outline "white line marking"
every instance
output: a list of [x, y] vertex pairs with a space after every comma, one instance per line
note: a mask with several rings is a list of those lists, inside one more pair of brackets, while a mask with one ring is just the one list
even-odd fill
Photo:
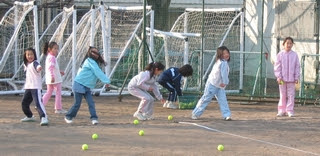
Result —
[[310, 154], [318, 156], [320, 156], [319, 154], [315, 153], [302, 150], [295, 148], [291, 148], [293, 147], [286, 146], [279, 144], [274, 143], [261, 140], [251, 138], [243, 136], [230, 133], [221, 131], [216, 129], [210, 128], [206, 126], [200, 125], [196, 123], [186, 122], [180, 122], [178, 123], [184, 124], [193, 125], [209, 130], [214, 131], [225, 134], [246, 139], [259, 142], [272, 145], [281, 147], [286, 148], [297, 151]]

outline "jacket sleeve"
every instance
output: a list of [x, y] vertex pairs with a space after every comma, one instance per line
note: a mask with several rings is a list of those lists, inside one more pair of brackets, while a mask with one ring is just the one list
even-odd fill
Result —
[[282, 75], [282, 68], [281, 63], [282, 65], [281, 60], [282, 62], [281, 57], [281, 53], [279, 53], [278, 55], [277, 53], [277, 57], [274, 65], [274, 73], [276, 78], [278, 78], [282, 79], [283, 78]]
[[298, 81], [300, 77], [300, 64], [298, 56], [296, 54], [296, 59], [295, 63], [296, 61], [295, 68], [295, 76], [294, 74], [295, 81]]
[[145, 84], [147, 83], [144, 83], [150, 79], [150, 73], [148, 72], [140, 72], [138, 76], [137, 82], [137, 86], [142, 89], [145, 90], [149, 90], [150, 86], [151, 85]]
[[175, 88], [177, 92], [178, 97], [179, 96], [182, 96], [181, 85], [181, 75], [179, 74], [175, 79], [174, 77], [173, 81]]
[[220, 64], [220, 69], [222, 81], [223, 84], [228, 85], [229, 84], [229, 80], [228, 75], [229, 74], [228, 71], [228, 63], [226, 61], [222, 61], [221, 66]]
[[98, 79], [102, 81], [102, 82], [106, 84], [110, 84], [110, 80], [103, 72], [95, 61], [90, 61], [90, 65], [93, 70], [94, 74], [96, 75]]
[[157, 85], [155, 84], [152, 85], [153, 89], [153, 93], [158, 100], [161, 100], [163, 98]]

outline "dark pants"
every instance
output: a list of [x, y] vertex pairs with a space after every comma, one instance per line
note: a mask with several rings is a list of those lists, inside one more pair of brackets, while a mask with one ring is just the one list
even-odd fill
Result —
[[26, 89], [22, 100], [22, 110], [26, 116], [30, 118], [31, 116], [32, 118], [33, 114], [30, 108], [30, 106], [33, 100], [35, 100], [34, 101], [36, 105], [37, 110], [39, 114], [40, 120], [42, 116], [43, 117], [46, 117], [46, 113], [44, 105], [42, 104], [41, 95], [41, 90], [39, 89]]
[[161, 85], [169, 91], [169, 94], [167, 100], [169, 101], [176, 102], [177, 100], [177, 92], [174, 86], [171, 84], [167, 82], [159, 82], [160, 86]]

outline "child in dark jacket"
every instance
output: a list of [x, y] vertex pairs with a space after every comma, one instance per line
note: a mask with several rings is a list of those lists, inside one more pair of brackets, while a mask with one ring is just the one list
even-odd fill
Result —
[[173, 103], [177, 101], [177, 96], [182, 96], [181, 86], [181, 82], [184, 76], [185, 77], [192, 76], [193, 70], [191, 66], [192, 65], [187, 64], [185, 66], [184, 64], [181, 68], [171, 67], [163, 72], [162, 73], [159, 77], [158, 82], [161, 85], [169, 91], [169, 95], [167, 100], [164, 104], [163, 107], [169, 108], [171, 109], [175, 109], [178, 107]]

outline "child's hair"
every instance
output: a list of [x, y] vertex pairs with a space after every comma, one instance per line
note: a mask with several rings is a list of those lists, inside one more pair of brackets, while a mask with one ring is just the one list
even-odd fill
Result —
[[58, 45], [57, 46], [59, 45], [55, 42], [49, 42], [51, 43], [47, 42], [46, 42], [43, 49], [43, 54], [46, 55], [47, 55], [49, 47], [51, 50], [54, 46]]
[[[89, 46], [89, 48], [87, 54], [82, 63], [89, 57], [90, 58], [91, 58], [97, 62], [99, 66], [101, 65], [105, 65], [104, 66], [108, 64], [104, 61], [104, 60], [101, 55], [98, 51], [99, 50], [95, 47]], [[95, 50], [96, 48], [97, 52], [96, 51], [92, 51], [94, 48]], [[95, 56], [96, 54], [98, 57], [98, 58]]]
[[164, 70], [165, 68], [165, 67], [162, 63], [158, 62], [152, 62], [148, 64], [145, 68], [145, 70], [151, 71], [150, 72], [150, 77], [153, 77], [155, 69], [158, 68], [158, 70]]
[[193, 69], [191, 65], [187, 64], [185, 65], [184, 65], [180, 68], [178, 70], [181, 75], [185, 77], [191, 76], [193, 73]]
[[286, 37], [283, 41], [283, 45], [289, 40], [291, 40], [292, 43], [294, 43], [293, 38], [289, 37]]
[[26, 52], [28, 51], [32, 51], [34, 55], [34, 60], [37, 60], [37, 57], [35, 49], [31, 48], [27, 48], [24, 52], [23, 59], [25, 65], [27, 65], [28, 61], [26, 56]]
[[[226, 50], [229, 54], [230, 56], [230, 51], [229, 50], [226, 46], [222, 46], [217, 48], [216, 57], [216, 61], [220, 59], [223, 59], [223, 51], [225, 51]], [[228, 60], [225, 61], [230, 61], [231, 55]]]

